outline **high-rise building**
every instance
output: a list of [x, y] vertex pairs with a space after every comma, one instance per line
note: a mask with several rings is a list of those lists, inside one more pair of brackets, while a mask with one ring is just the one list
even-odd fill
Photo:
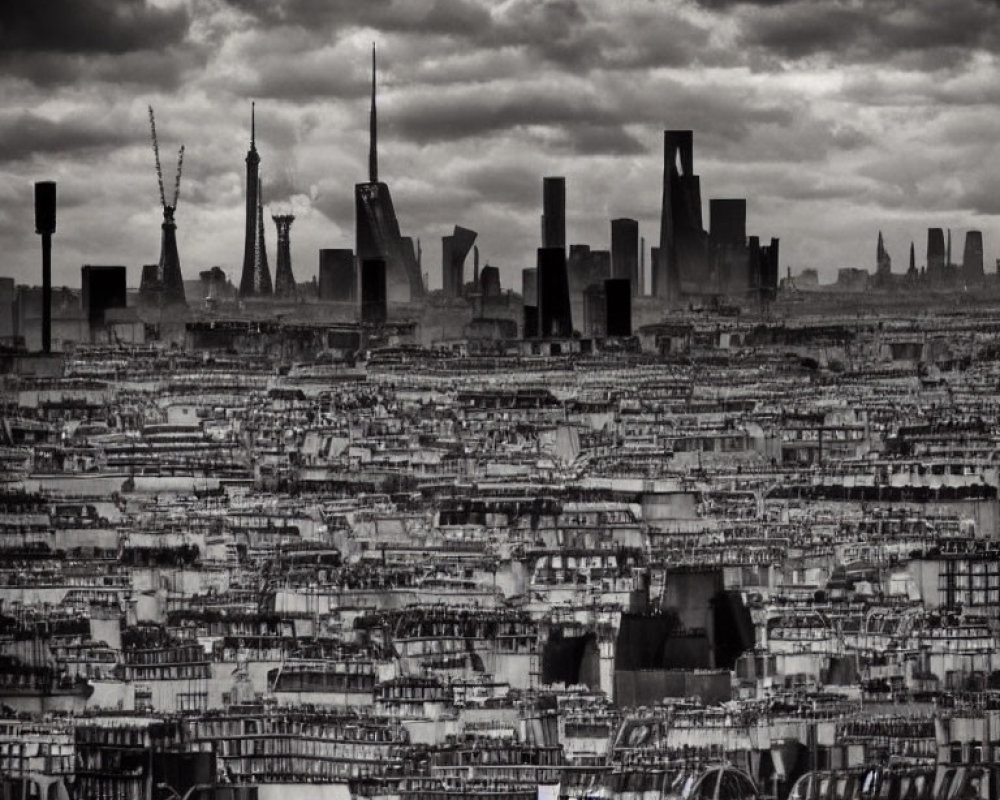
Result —
[[126, 266], [104, 266], [86, 265], [81, 268], [81, 305], [90, 325], [102, 325], [104, 321], [104, 312], [111, 308], [126, 308]]
[[639, 265], [639, 244], [638, 223], [635, 219], [619, 218], [611, 221], [611, 277], [618, 279], [629, 279], [633, 294], [638, 293], [640, 284]]
[[565, 203], [566, 190], [564, 177], [544, 177], [543, 183], [542, 247], [560, 247], [565, 248], [566, 242]]
[[746, 233], [746, 199], [711, 199], [709, 204], [710, 212], [709, 250], [710, 278], [706, 287], [717, 292], [727, 294], [743, 294], [758, 287], [753, 281], [755, 271], [751, 268]]
[[375, 51], [373, 46], [372, 57], [372, 82], [370, 122], [369, 181], [355, 185], [356, 235], [356, 254], [361, 261], [379, 259], [384, 262], [388, 301], [407, 302], [421, 299], [424, 295], [424, 283], [411, 241], [403, 241], [388, 185], [378, 181], [376, 89], [376, 72]]
[[627, 279], [610, 279], [603, 282], [605, 304], [605, 332], [608, 337], [628, 337], [632, 335], [632, 292]]
[[358, 278], [355, 257], [353, 251], [349, 249], [320, 249], [319, 254], [319, 272], [318, 287], [319, 299], [325, 301], [352, 302], [356, 300]]
[[362, 261], [361, 278], [361, 320], [363, 324], [379, 325], [385, 323], [387, 316], [386, 263], [381, 259], [366, 259]]
[[700, 179], [693, 171], [693, 132], [689, 130], [675, 131], [664, 131], [664, 165], [659, 252], [658, 263], [653, 265], [656, 275], [657, 296], [668, 301], [675, 301], [682, 293], [703, 291], [708, 280], [707, 257], [707, 236], [703, 230], [701, 206]]
[[528, 305], [537, 306], [537, 268], [526, 268], [522, 270], [522, 291], [523, 304]]
[[537, 270], [539, 334], [542, 338], [564, 338], [572, 335], [573, 329], [565, 251], [562, 247], [538, 248], [537, 255]]

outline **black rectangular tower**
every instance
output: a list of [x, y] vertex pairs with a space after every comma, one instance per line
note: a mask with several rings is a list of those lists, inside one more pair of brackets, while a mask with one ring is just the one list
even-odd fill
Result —
[[363, 324], [381, 325], [387, 320], [386, 276], [386, 262], [382, 259], [364, 259], [362, 263], [361, 278], [361, 319]]

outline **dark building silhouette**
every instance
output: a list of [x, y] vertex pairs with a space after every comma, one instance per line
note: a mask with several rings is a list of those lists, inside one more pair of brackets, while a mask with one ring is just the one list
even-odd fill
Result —
[[963, 255], [962, 272], [966, 283], [976, 283], [981, 281], [984, 276], [983, 241], [981, 231], [969, 231], [966, 235]]
[[928, 274], [943, 272], [946, 261], [946, 255], [944, 233], [942, 228], [928, 228], [927, 243], [926, 265]]
[[891, 258], [885, 247], [882, 232], [879, 231], [878, 236], [876, 258], [876, 277], [884, 282], [891, 274]]
[[386, 263], [381, 259], [364, 259], [362, 263], [361, 276], [361, 320], [363, 324], [379, 325], [385, 323], [387, 316]]
[[277, 229], [277, 261], [274, 290], [275, 296], [285, 298], [290, 298], [296, 296], [296, 286], [291, 264], [290, 241], [290, 228], [294, 219], [294, 215], [271, 215]]
[[[664, 168], [659, 246], [652, 249], [650, 284], [653, 295], [671, 303], [687, 296], [730, 294], [760, 297], [773, 296], [777, 289], [777, 274], [768, 260], [761, 262], [758, 243], [756, 251], [746, 232], [746, 200], [742, 198], [710, 200], [711, 231], [707, 233], [703, 227], [700, 179], [694, 172], [692, 131], [664, 131]], [[777, 246], [763, 249], [776, 257]]]
[[909, 264], [907, 275], [908, 279], [912, 280], [916, 280], [918, 273], [915, 257], [915, 243], [911, 241]]
[[319, 270], [318, 291], [320, 300], [329, 301], [352, 302], [356, 300], [358, 278], [355, 257], [353, 251], [349, 249], [321, 249], [319, 253]]
[[199, 273], [200, 288], [203, 296], [206, 300], [218, 300], [224, 295], [228, 297], [232, 297], [236, 294], [225, 273], [219, 266], [214, 266], [210, 269], [201, 271]]
[[629, 280], [634, 295], [639, 291], [640, 282], [639, 267], [639, 244], [638, 223], [635, 219], [619, 218], [611, 221], [611, 274], [613, 278]]
[[759, 277], [751, 266], [746, 233], [746, 199], [711, 199], [710, 206], [709, 259], [711, 266], [711, 279], [707, 288], [721, 293], [742, 294], [753, 288], [757, 288]]
[[538, 299], [539, 335], [543, 338], [558, 338], [571, 336], [573, 331], [565, 252], [562, 247], [538, 248], [537, 254], [538, 284], [537, 283]]
[[745, 198], [710, 199], [710, 239], [721, 244], [745, 245], [747, 236], [746, 231], [746, 224], [747, 202]]
[[639, 256], [638, 284], [637, 295], [642, 296], [646, 295], [646, 270], [645, 266], [646, 242], [645, 237], [640, 237]]
[[102, 325], [104, 321], [104, 312], [108, 309], [126, 307], [126, 266], [102, 266], [86, 265], [81, 268], [81, 302], [83, 310], [91, 326]]
[[779, 277], [779, 240], [772, 237], [768, 246], [759, 247], [757, 262], [758, 266], [756, 271], [759, 276], [759, 289], [762, 299], [767, 300], [773, 299], [777, 289]]
[[659, 281], [660, 279], [658, 266], [659, 262], [659, 255], [660, 251], [658, 247], [651, 247], [650, 293], [649, 294], [655, 297], [659, 297]]
[[560, 247], [565, 248], [566, 243], [565, 224], [565, 177], [544, 177], [543, 182], [542, 247]]
[[605, 337], [607, 320], [606, 313], [606, 302], [604, 282], [591, 284], [585, 288], [582, 295], [582, 317], [583, 321], [582, 330], [584, 335], [594, 337]]
[[703, 229], [701, 207], [700, 179], [693, 171], [693, 131], [664, 131], [664, 169], [659, 250], [658, 262], [653, 265], [656, 275], [657, 297], [674, 302], [684, 291], [695, 292], [703, 290], [708, 279], [707, 258], [707, 237]]
[[535, 305], [525, 305], [523, 308], [523, 338], [537, 338], [539, 334], [538, 329], [538, 307]]
[[[567, 262], [567, 271], [572, 318], [578, 321], [585, 319], [585, 300], [584, 295], [589, 286], [596, 285], [603, 291], [603, 281], [611, 276], [612, 252], [605, 250], [592, 250], [587, 244], [572, 244], [569, 248], [569, 254]], [[583, 331], [590, 333], [585, 323]]]
[[605, 302], [605, 332], [608, 337], [628, 337], [632, 335], [632, 311], [631, 307], [632, 295], [630, 283], [627, 279], [616, 278], [605, 280], [603, 285]]
[[370, 125], [369, 182], [355, 185], [356, 233], [356, 252], [360, 260], [382, 259], [385, 263], [388, 299], [395, 302], [408, 302], [421, 299], [424, 293], [423, 280], [412, 243], [402, 237], [388, 186], [378, 181], [375, 52], [373, 46], [372, 61], [372, 83]]
[[51, 237], [56, 229], [56, 185], [54, 181], [35, 182], [35, 221], [36, 233], [42, 237], [42, 321], [41, 330], [42, 352], [51, 353], [51, 317], [52, 295], [51, 272]]
[[156, 299], [158, 291], [158, 272], [159, 268], [158, 264], [144, 264], [141, 269], [140, 288], [140, 299], [142, 303], [147, 303]]
[[522, 269], [522, 287], [521, 291], [524, 304], [527, 305], [537, 306], [537, 269], [533, 268]]
[[260, 158], [255, 146], [255, 111], [252, 103], [250, 147], [245, 158], [246, 168], [246, 192], [244, 252], [239, 293], [241, 297], [267, 296], [271, 294], [271, 278], [266, 259], [266, 252], [263, 248], [263, 233], [260, 229], [262, 216], [260, 177]]
[[496, 298], [501, 296], [502, 292], [499, 269], [494, 266], [487, 265], [481, 270], [479, 288], [483, 298]]
[[[477, 236], [477, 232], [455, 225], [453, 235], [442, 237], [442, 278], [444, 294], [450, 297], [458, 297], [462, 295], [464, 288], [464, 267], [465, 259], [473, 245]], [[474, 280], [478, 285], [478, 263], [475, 270]]]

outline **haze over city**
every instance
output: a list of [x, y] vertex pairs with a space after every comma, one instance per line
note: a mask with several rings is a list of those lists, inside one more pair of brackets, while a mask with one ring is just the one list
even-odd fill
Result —
[[77, 285], [81, 263], [127, 264], [132, 285], [137, 285], [140, 265], [158, 258], [161, 219], [145, 107], [153, 104], [167, 163], [181, 143], [186, 146], [177, 235], [185, 278], [217, 264], [238, 281], [243, 244], [244, 166], [251, 98], [257, 102], [257, 138], [267, 212], [291, 211], [297, 218], [291, 249], [300, 281], [314, 275], [317, 249], [353, 245], [354, 184], [366, 178], [370, 47], [379, 45], [380, 174], [392, 187], [400, 226], [422, 242], [430, 287], [440, 286], [440, 239], [457, 223], [477, 230], [484, 262], [499, 265], [505, 286], [517, 286], [521, 268], [535, 265], [541, 175], [566, 175], [567, 240], [608, 247], [608, 218], [634, 217], [649, 245], [659, 234], [663, 128], [695, 130], [695, 165], [708, 197], [748, 197], [747, 227], [782, 239], [781, 273], [813, 267], [828, 281], [844, 266], [873, 268], [876, 232], [882, 229], [897, 272], [904, 270], [911, 239], [921, 261], [928, 226], [983, 230], [987, 272], [995, 259], [1000, 182], [996, 169], [999, 6], [982, 0], [934, 2], [588, 2], [572, 0], [553, 2], [201, 2], [88, 0], [77, 2], [7, 4], [0, 13], [0, 89], [0, 273], [34, 284], [39, 260], [31, 206], [32, 182], [49, 178], [59, 183], [60, 215], [53, 266], [55, 284]]

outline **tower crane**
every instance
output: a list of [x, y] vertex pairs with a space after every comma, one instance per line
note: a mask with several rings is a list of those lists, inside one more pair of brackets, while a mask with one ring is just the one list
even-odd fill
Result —
[[184, 147], [182, 144], [179, 150], [172, 203], [168, 206], [166, 202], [162, 170], [159, 151], [158, 139], [156, 131], [154, 110], [152, 106], [148, 106], [151, 134], [159, 192], [160, 201], [166, 215], [171, 215], [178, 203], [184, 151]]

